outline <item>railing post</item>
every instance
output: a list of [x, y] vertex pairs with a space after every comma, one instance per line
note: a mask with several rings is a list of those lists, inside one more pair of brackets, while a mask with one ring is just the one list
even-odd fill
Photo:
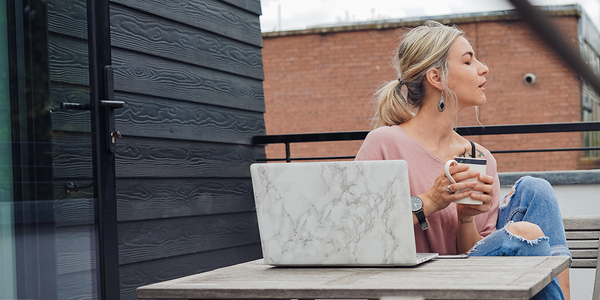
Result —
[[291, 162], [290, 151], [290, 143], [288, 142], [285, 143], [286, 151], [286, 162], [289, 163]]

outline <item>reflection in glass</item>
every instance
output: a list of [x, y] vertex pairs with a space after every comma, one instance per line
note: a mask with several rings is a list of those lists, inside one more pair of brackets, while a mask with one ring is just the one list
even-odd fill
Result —
[[[86, 104], [90, 102], [86, 0], [9, 0], [3, 6], [0, 0], [0, 6], [12, 8], [6, 11], [11, 22], [2, 28], [9, 34], [6, 42], [0, 45], [8, 45], [7, 53], [0, 52], [0, 91], [7, 94], [0, 95], [0, 159], [0, 283], [0, 299], [98, 299], [96, 268], [96, 231], [90, 110], [61, 110], [63, 102]], [[10, 63], [3, 70], [5, 61]]]
[[8, 49], [6, 1], [0, 0], [0, 299], [16, 299], [16, 282], [15, 255], [14, 251], [15, 247], [13, 222], [12, 159], [10, 123], [10, 99], [8, 53]]

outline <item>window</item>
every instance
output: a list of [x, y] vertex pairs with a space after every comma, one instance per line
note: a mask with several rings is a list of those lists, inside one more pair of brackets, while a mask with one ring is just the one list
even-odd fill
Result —
[[[595, 93], [591, 87], [590, 88], [585, 82], [583, 85], [582, 98], [583, 120], [585, 122], [600, 121], [600, 97]], [[589, 44], [585, 43], [584, 42], [582, 51], [583, 57], [586, 62], [596, 75], [600, 75], [600, 57], [592, 48]], [[600, 147], [600, 132], [584, 132], [584, 147]], [[600, 158], [600, 151], [596, 150], [597, 151], [584, 151], [584, 158], [591, 158], [595, 159]]]

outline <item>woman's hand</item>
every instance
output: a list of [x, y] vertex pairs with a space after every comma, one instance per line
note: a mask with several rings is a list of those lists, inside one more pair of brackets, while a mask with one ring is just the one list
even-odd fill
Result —
[[[446, 176], [443, 170], [436, 178], [433, 187], [422, 196], [423, 201], [429, 201], [432, 210], [430, 213], [444, 209], [452, 202], [469, 196], [474, 192], [470, 189], [475, 189], [477, 186], [477, 182], [473, 181], [465, 182], [459, 182], [461, 181], [470, 178], [481, 176], [478, 171], [469, 171], [469, 166], [464, 164], [458, 164], [449, 168], [450, 173], [457, 183], [452, 183]], [[469, 189], [460, 193], [454, 194], [454, 191], [462, 190], [464, 189]], [[447, 192], [447, 188], [450, 188], [451, 193]], [[493, 191], [490, 183], [490, 193]], [[485, 184], [478, 184], [483, 186]], [[486, 176], [491, 178], [493, 180], [490, 176]]]
[[493, 185], [494, 178], [491, 176], [480, 174], [478, 179], [482, 183], [474, 182], [476, 186], [472, 187], [473, 191], [481, 192], [481, 194], [472, 192], [469, 196], [474, 200], [484, 201], [482, 205], [457, 204], [457, 211], [459, 218], [472, 217], [476, 215], [484, 213], [489, 211], [491, 207], [491, 203], [493, 195]]
[[494, 180], [491, 176], [480, 174], [477, 179], [482, 182], [471, 181], [476, 185], [472, 187], [473, 191], [477, 191], [482, 193], [471, 192], [470, 197], [475, 200], [483, 201], [483, 204], [479, 205], [461, 204], [456, 205], [458, 217], [457, 244], [457, 250], [461, 253], [466, 252], [473, 247], [475, 243], [483, 238], [479, 233], [474, 222], [474, 216], [486, 212], [490, 210], [493, 193], [493, 189], [492, 185]]

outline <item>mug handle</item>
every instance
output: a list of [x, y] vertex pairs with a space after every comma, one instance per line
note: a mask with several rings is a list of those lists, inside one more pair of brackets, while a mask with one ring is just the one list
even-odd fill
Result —
[[454, 165], [458, 164], [458, 162], [454, 160], [450, 160], [446, 162], [444, 170], [445, 170], [445, 174], [448, 179], [453, 183], [457, 183], [456, 182], [450, 173], [449, 168]]

